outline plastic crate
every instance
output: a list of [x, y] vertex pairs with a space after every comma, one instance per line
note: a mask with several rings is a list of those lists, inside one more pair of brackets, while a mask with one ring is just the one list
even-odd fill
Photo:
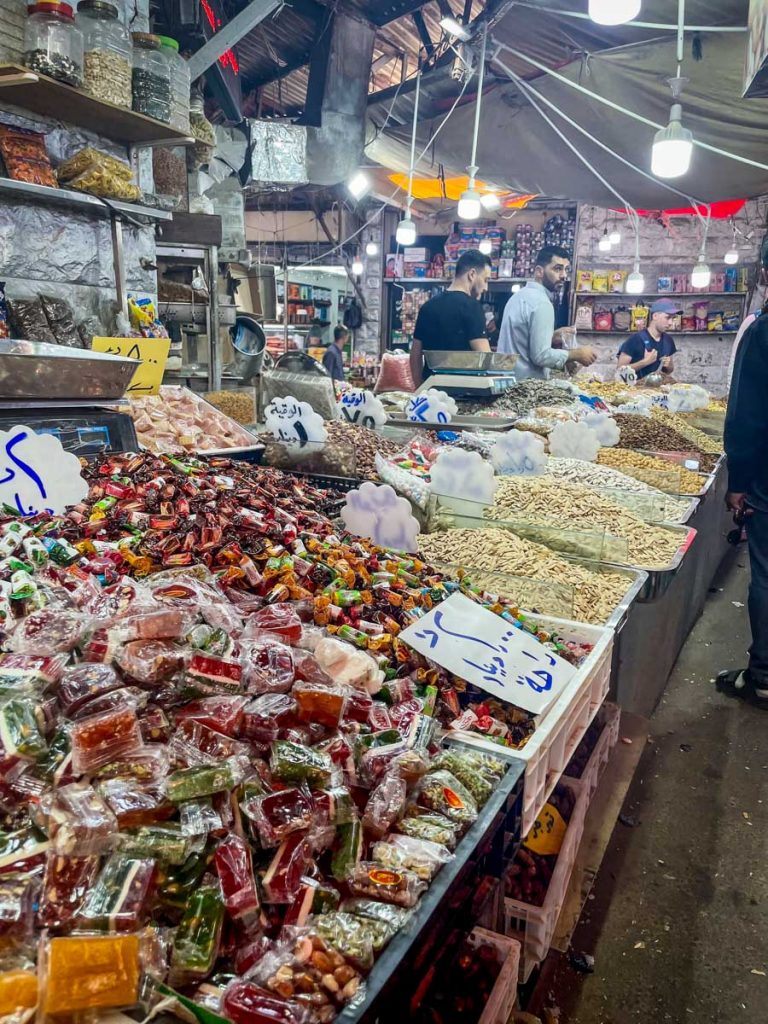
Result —
[[526, 612], [530, 619], [546, 629], [553, 629], [566, 639], [593, 644], [593, 650], [577, 671], [561, 695], [538, 721], [536, 730], [522, 749], [503, 748], [475, 733], [459, 731], [448, 735], [464, 742], [496, 754], [504, 753], [526, 762], [521, 835], [526, 835], [566, 767], [593, 719], [608, 695], [612, 666], [614, 631], [607, 628], [558, 619]]
[[561, 912], [583, 833], [586, 812], [589, 801], [587, 790], [580, 781], [563, 778], [560, 783], [575, 792], [576, 801], [545, 899], [543, 906], [534, 906], [506, 897], [503, 902], [503, 928], [506, 936], [518, 939], [522, 946], [519, 978], [521, 983], [526, 983], [534, 967], [545, 959], [551, 946], [559, 916]]
[[586, 789], [589, 803], [598, 787], [600, 780], [609, 760], [611, 752], [617, 744], [619, 739], [621, 710], [617, 705], [606, 702], [600, 710], [595, 720], [602, 722], [602, 730], [582, 774], [578, 779]]
[[501, 969], [482, 1014], [477, 1024], [507, 1024], [517, 1000], [517, 984], [519, 973], [521, 954], [521, 946], [518, 940], [476, 926], [467, 938], [470, 946], [491, 945], [497, 950]]

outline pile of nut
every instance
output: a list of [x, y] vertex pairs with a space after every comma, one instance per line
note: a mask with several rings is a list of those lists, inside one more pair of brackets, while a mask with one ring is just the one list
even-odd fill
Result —
[[572, 529], [585, 531], [604, 530], [608, 535], [626, 541], [628, 564], [648, 568], [663, 568], [669, 565], [680, 544], [679, 535], [668, 530], [650, 525], [621, 505], [584, 486], [544, 477], [506, 477], [501, 480], [493, 505], [486, 514], [489, 519], [500, 520], [531, 517], [539, 521], [558, 522], [565, 531]]
[[603, 466], [616, 468], [625, 474], [656, 488], [681, 494], [698, 495], [702, 489], [703, 479], [699, 474], [684, 467], [661, 457], [649, 455], [624, 448], [602, 448], [598, 454], [598, 463]]
[[132, 63], [118, 54], [104, 49], [95, 49], [84, 52], [84, 74], [83, 89], [97, 99], [130, 109], [132, 104]]
[[229, 418], [242, 425], [247, 426], [254, 423], [256, 418], [255, 393], [253, 389], [249, 389], [248, 393], [240, 391], [227, 390], [210, 392], [205, 393], [204, 397], [212, 405]]
[[530, 378], [518, 382], [491, 403], [459, 403], [461, 415], [502, 415], [506, 413], [512, 416], [525, 416], [538, 406], [568, 406], [573, 404], [575, 400], [574, 392], [567, 386], [547, 381]]
[[338, 1012], [338, 1007], [352, 999], [356, 994], [362, 982], [361, 976], [340, 954], [316, 937], [297, 938], [291, 961], [277, 967], [274, 974], [266, 978], [264, 985], [267, 990], [274, 992], [285, 1000], [295, 1000], [298, 1004], [311, 1008], [319, 1024], [332, 1021]]
[[682, 415], [674, 414], [662, 409], [652, 409], [652, 416], [660, 422], [676, 430], [700, 451], [707, 454], [721, 454], [723, 449], [721, 441], [694, 426]]
[[635, 414], [626, 414], [618, 413], [615, 418], [621, 433], [620, 446], [624, 448], [634, 448], [668, 452], [698, 452], [697, 446], [688, 438], [672, 427], [656, 418]]
[[587, 462], [577, 459], [550, 457], [547, 463], [546, 474], [563, 480], [599, 490], [609, 490], [635, 493], [653, 499], [659, 499], [652, 505], [662, 513], [655, 518], [675, 523], [685, 514], [689, 506], [689, 502], [671, 496], [643, 481], [610, 466]]
[[558, 584], [573, 590], [573, 615], [578, 621], [601, 625], [607, 622], [614, 610], [620, 603], [628, 588], [627, 578], [617, 573], [592, 571], [574, 562], [569, 561], [543, 545], [528, 541], [507, 530], [489, 528], [476, 530], [468, 529], [453, 529], [421, 536], [419, 542], [420, 551], [427, 561], [457, 565], [469, 568], [474, 581], [494, 589], [492, 579], [479, 579], [473, 570], [477, 569], [492, 573], [501, 573]]
[[403, 448], [402, 441], [393, 440], [367, 428], [345, 423], [339, 420], [329, 422], [325, 424], [329, 437], [329, 441], [352, 449], [354, 453], [354, 473], [348, 474], [361, 479], [377, 479], [375, 459], [377, 453], [388, 459], [398, 454]]

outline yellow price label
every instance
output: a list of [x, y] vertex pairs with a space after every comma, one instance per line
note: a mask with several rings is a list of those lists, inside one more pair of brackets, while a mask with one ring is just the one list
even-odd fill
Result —
[[547, 803], [539, 814], [524, 843], [525, 848], [543, 856], [553, 856], [559, 854], [567, 831], [567, 824], [557, 809], [552, 805]]
[[93, 337], [92, 342], [92, 351], [141, 360], [141, 364], [136, 370], [126, 390], [126, 397], [139, 397], [158, 394], [169, 354], [170, 340], [161, 338], [125, 338]]

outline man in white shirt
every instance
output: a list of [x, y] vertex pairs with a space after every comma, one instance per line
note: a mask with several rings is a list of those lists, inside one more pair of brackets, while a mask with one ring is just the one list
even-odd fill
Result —
[[553, 342], [557, 337], [555, 330], [554, 291], [563, 284], [570, 270], [570, 259], [566, 249], [552, 246], [541, 250], [537, 256], [533, 280], [509, 299], [504, 312], [497, 352], [518, 355], [518, 360], [514, 371], [518, 379], [533, 378], [548, 379], [552, 369], [563, 370], [569, 361], [590, 367], [598, 358], [591, 347], [580, 347], [570, 350], [553, 348]]

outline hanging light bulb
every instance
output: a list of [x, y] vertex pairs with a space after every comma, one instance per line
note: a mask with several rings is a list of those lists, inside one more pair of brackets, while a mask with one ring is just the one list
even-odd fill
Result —
[[352, 261], [351, 267], [352, 275], [360, 277], [364, 272], [364, 263], [359, 257]]
[[739, 254], [738, 250], [734, 246], [725, 253], [724, 260], [725, 264], [730, 265], [734, 265], [738, 263], [739, 259]]
[[667, 179], [677, 178], [686, 174], [690, 167], [693, 150], [693, 134], [681, 125], [682, 107], [679, 103], [674, 103], [671, 108], [669, 125], [665, 128], [661, 129], [656, 133], [652, 149], [652, 173], [657, 177]]
[[374, 257], [378, 255], [380, 250], [378, 243], [373, 241], [369, 241], [366, 245], [366, 255], [370, 257]]
[[706, 254], [702, 252], [696, 265], [695, 265], [691, 274], [691, 286], [696, 289], [700, 289], [708, 287], [711, 281], [711, 270], [706, 260]]
[[515, 294], [521, 290], [522, 286], [521, 284], [517, 283], [516, 283], [512, 285], [511, 290], [512, 293]]
[[620, 244], [621, 240], [621, 234], [617, 226], [614, 226], [613, 230], [610, 232], [609, 237], [610, 244], [612, 247]]
[[484, 210], [491, 212], [497, 210], [501, 207], [501, 199], [496, 193], [486, 193], [481, 196], [481, 204]]
[[611, 249], [611, 244], [607, 229], [606, 227], [603, 235], [600, 239], [598, 245], [598, 250], [601, 252], [609, 252]]
[[356, 171], [349, 180], [346, 187], [354, 199], [359, 200], [365, 196], [371, 190], [372, 186], [371, 181], [368, 175], [362, 171]]
[[477, 151], [480, 123], [487, 48], [487, 26], [483, 32], [482, 44], [478, 72], [478, 80], [472, 148], [471, 164], [468, 168], [469, 176], [468, 188], [464, 192], [459, 200], [457, 212], [459, 219], [469, 221], [478, 219], [482, 211], [482, 198], [476, 188], [476, 175], [478, 170], [477, 159]]
[[460, 39], [465, 42], [469, 41], [471, 34], [469, 28], [456, 18], [451, 16], [446, 16], [440, 19], [439, 24], [448, 34]]
[[483, 239], [479, 245], [479, 252], [484, 255], [491, 255], [493, 250], [492, 242], [488, 239]]
[[589, 0], [589, 16], [595, 23], [603, 25], [619, 25], [624, 24], [636, 18], [641, 10], [641, 0]]
[[645, 283], [644, 277], [640, 271], [639, 261], [635, 260], [633, 272], [628, 275], [626, 283], [626, 294], [639, 295], [644, 293]]
[[417, 237], [417, 233], [416, 226], [411, 216], [411, 209], [409, 207], [404, 218], [400, 222], [396, 231], [396, 241], [399, 247], [408, 247], [414, 245]]

